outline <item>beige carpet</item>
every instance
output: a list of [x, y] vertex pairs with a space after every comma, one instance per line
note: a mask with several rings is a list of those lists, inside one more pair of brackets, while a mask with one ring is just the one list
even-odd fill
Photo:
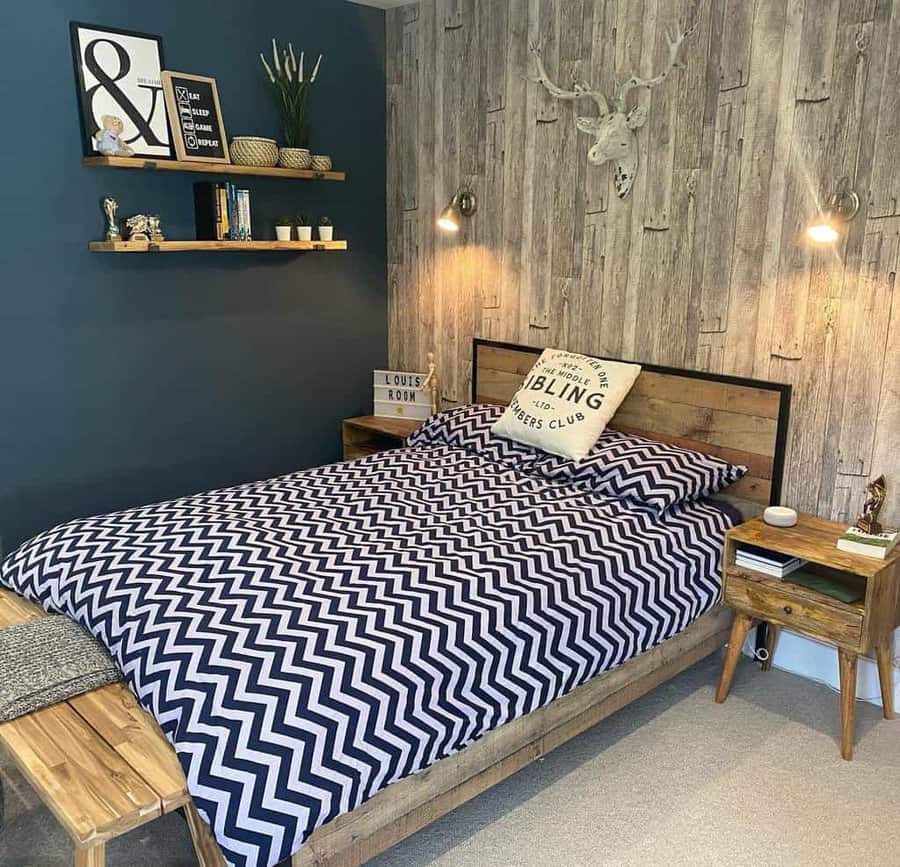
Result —
[[[603, 865], [630, 867], [653, 865], [726, 865], [730, 867], [782, 865], [852, 865], [856, 867], [900, 867], [900, 720], [884, 722], [877, 707], [858, 703], [856, 756], [852, 764], [840, 760], [837, 744], [839, 709], [836, 693], [784, 672], [761, 673], [751, 661], [742, 659], [730, 699], [720, 707], [711, 701], [720, 659], [716, 655], [373, 861], [373, 867], [428, 865], [439, 867], [507, 867]], [[71, 848], [52, 816], [34, 804], [22, 779], [6, 774], [8, 826], [0, 834], [0, 866], [9, 867], [71, 867]], [[195, 867], [186, 831], [179, 817], [169, 816], [109, 845], [108, 867]]]

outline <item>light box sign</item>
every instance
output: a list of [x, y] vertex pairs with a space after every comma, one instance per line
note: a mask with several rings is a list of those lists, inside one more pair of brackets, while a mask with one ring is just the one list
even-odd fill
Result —
[[427, 374], [400, 371], [376, 370], [374, 374], [374, 416], [379, 417], [405, 418], [417, 420], [424, 420], [431, 416], [431, 398], [429, 393], [422, 389]]

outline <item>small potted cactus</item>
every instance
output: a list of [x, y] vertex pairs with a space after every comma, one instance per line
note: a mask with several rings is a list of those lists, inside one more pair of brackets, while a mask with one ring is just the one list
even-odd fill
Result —
[[277, 217], [275, 224], [276, 237], [278, 241], [290, 241], [292, 236], [293, 224], [292, 218], [287, 216]]
[[319, 218], [318, 231], [319, 240], [324, 241], [333, 241], [333, 225], [331, 219], [326, 216]]
[[296, 221], [296, 228], [297, 240], [302, 241], [312, 241], [312, 220], [306, 215], [302, 214], [297, 216]]

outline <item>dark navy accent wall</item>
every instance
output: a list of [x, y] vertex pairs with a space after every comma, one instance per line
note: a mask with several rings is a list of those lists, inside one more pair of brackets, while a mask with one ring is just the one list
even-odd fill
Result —
[[[386, 363], [386, 296], [384, 22], [382, 11], [335, 0], [256, 2], [237, 0], [131, 3], [120, 0], [31, 0], [6, 5], [0, 43], [0, 89], [4, 118], [0, 149], [0, 529], [5, 549], [60, 521], [298, 470], [340, 457], [340, 418], [370, 410], [372, 369]], [[245, 178], [252, 197], [255, 237], [272, 237], [275, 216], [306, 211], [333, 217], [337, 237], [350, 239], [348, 254], [190, 253], [147, 255], [89, 254], [87, 243], [104, 235], [99, 199], [110, 194], [120, 202], [120, 216], [141, 212], [160, 213], [167, 238], [193, 238], [192, 183], [203, 175], [85, 169], [68, 29], [70, 19], [162, 35], [168, 68], [216, 77], [227, 134], [278, 135], [278, 122], [257, 55], [276, 37], [325, 56], [313, 106], [313, 149], [329, 153], [348, 176], [346, 184]]]

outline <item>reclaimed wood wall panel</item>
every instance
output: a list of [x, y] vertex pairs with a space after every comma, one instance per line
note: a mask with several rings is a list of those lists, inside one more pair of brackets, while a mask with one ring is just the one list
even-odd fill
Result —
[[[477, 336], [791, 382], [794, 390], [784, 502], [841, 521], [854, 518], [868, 477], [882, 471], [890, 478], [886, 520], [900, 523], [900, 311], [895, 290], [900, 241], [900, 0], [422, 0], [387, 14], [387, 80], [389, 179], [390, 364], [419, 370], [430, 347], [438, 353], [447, 404], [468, 401], [471, 376], [470, 339]], [[564, 84], [585, 79], [609, 92], [632, 72], [652, 75], [665, 62], [665, 30], [693, 22], [698, 26], [683, 46], [682, 64], [661, 90], [636, 96], [651, 107], [650, 121], [639, 131], [640, 170], [630, 198], [615, 197], [608, 168], [588, 165], [589, 137], [575, 131], [573, 104], [556, 101], [529, 80], [529, 41], [541, 40], [549, 71]], [[834, 250], [811, 249], [802, 238], [805, 224], [844, 173], [854, 179], [863, 207]], [[480, 197], [479, 212], [455, 238], [437, 232], [434, 219], [460, 184], [471, 184]], [[587, 99], [576, 107], [579, 114], [597, 113]]]

